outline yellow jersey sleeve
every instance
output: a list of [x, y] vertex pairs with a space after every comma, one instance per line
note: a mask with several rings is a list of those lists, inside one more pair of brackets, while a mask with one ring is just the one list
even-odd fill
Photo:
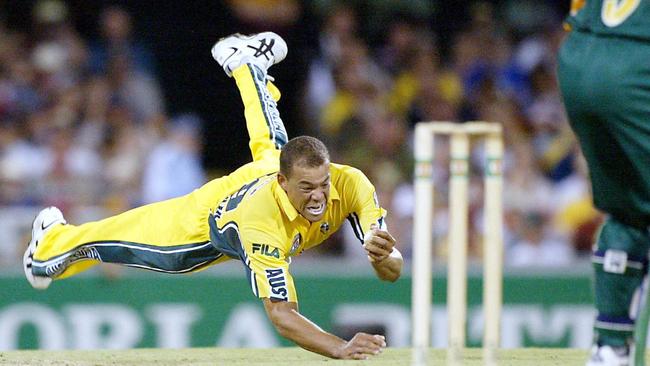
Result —
[[350, 212], [348, 218], [358, 239], [363, 243], [363, 238], [366, 232], [370, 230], [371, 225], [375, 224], [380, 228], [385, 230], [387, 229], [385, 221], [386, 210], [381, 207], [379, 203], [375, 188], [367, 177], [359, 170], [355, 168], [351, 168], [347, 171], [349, 183], [345, 185], [351, 188], [343, 191], [345, 199], [351, 201]]
[[256, 228], [243, 228], [241, 238], [245, 256], [244, 260], [249, 272], [249, 278], [252, 289], [255, 295], [260, 298], [268, 298], [279, 301], [284, 301], [297, 302], [297, 296], [292, 276], [289, 271], [289, 263], [280, 238]]

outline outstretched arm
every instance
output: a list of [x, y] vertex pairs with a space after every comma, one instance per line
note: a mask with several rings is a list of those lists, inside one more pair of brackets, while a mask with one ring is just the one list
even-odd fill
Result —
[[298, 307], [296, 302], [274, 301], [268, 298], [263, 298], [264, 306], [268, 316], [280, 334], [305, 349], [334, 359], [366, 359], [371, 355], [375, 355], [381, 352], [386, 346], [385, 337], [378, 335], [372, 335], [364, 333], [357, 333], [350, 341], [346, 341], [330, 333], [326, 332], [298, 312]]
[[364, 359], [371, 355], [379, 353], [386, 344], [383, 336], [358, 333], [349, 342], [323, 330], [298, 312], [297, 297], [292, 276], [289, 271], [289, 267], [283, 247], [279, 243], [283, 240], [277, 233], [259, 230], [243, 224], [240, 228], [240, 237], [243, 241], [244, 255], [247, 259], [244, 263], [249, 273], [252, 289], [255, 295], [262, 299], [267, 315], [281, 335], [305, 349], [331, 358], [350, 359]]
[[374, 224], [364, 238], [364, 247], [368, 255], [368, 258], [378, 277], [382, 280], [393, 282], [400, 277], [403, 264], [403, 259], [401, 254], [395, 247], [396, 240], [388, 231], [379, 229]]

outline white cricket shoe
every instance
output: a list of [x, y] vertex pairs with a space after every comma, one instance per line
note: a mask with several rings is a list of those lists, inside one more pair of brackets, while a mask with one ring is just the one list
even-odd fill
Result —
[[614, 347], [607, 345], [592, 345], [591, 354], [586, 366], [629, 366], [629, 347]]
[[23, 259], [24, 271], [27, 279], [32, 286], [37, 289], [46, 289], [52, 281], [51, 277], [39, 276], [32, 274], [32, 268], [33, 256], [39, 243], [47, 232], [57, 225], [67, 223], [59, 209], [55, 207], [48, 207], [40, 211], [33, 223], [31, 240], [24, 254]]
[[267, 69], [273, 65], [280, 62], [286, 57], [288, 50], [286, 42], [278, 35], [272, 32], [262, 32], [264, 33], [255, 34], [248, 36], [237, 33], [220, 39], [211, 49], [212, 56], [224, 70], [230, 78], [234, 70], [241, 65], [248, 62], [252, 63], [259, 67], [266, 73]]

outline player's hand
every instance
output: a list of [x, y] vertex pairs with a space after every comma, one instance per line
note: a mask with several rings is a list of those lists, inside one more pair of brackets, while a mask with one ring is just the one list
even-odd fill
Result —
[[366, 359], [370, 356], [376, 355], [382, 352], [382, 351], [386, 346], [385, 337], [380, 335], [375, 335], [359, 332], [349, 341], [346, 343], [340, 351], [337, 358], [342, 359], [351, 359], [362, 360]]
[[393, 251], [396, 241], [394, 237], [387, 231], [379, 229], [374, 223], [369, 231], [364, 238], [364, 249], [366, 250], [368, 257], [371, 262], [380, 262], [387, 258]]

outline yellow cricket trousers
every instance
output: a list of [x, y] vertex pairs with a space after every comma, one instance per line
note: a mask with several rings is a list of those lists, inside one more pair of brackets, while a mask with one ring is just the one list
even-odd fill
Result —
[[85, 270], [101, 262], [114, 263], [168, 273], [186, 273], [200, 270], [229, 259], [210, 243], [208, 217], [222, 199], [234, 192], [246, 183], [258, 177], [279, 171], [279, 150], [287, 141], [287, 134], [278, 113], [276, 103], [280, 97], [280, 92], [273, 84], [267, 81], [265, 73], [255, 66], [248, 64], [239, 67], [233, 73], [242, 98], [253, 161], [243, 166], [227, 176], [213, 180], [184, 196], [139, 207], [109, 218], [76, 226], [68, 224], [54, 227], [41, 240], [34, 255], [33, 274], [58, 279], [68, 277]]

